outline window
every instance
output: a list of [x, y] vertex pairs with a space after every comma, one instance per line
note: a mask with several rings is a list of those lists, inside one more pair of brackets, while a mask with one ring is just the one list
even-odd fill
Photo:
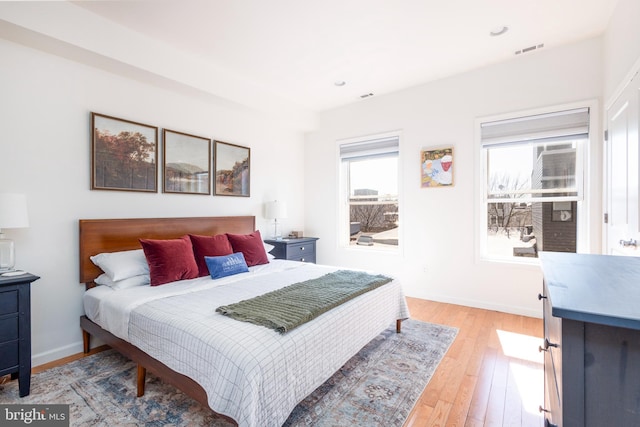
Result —
[[396, 249], [398, 245], [398, 226], [399, 222], [398, 195], [398, 169], [399, 139], [398, 135], [392, 135], [340, 143], [339, 149], [341, 172], [341, 190], [340, 235], [339, 240], [343, 246], [378, 249]]
[[482, 254], [485, 258], [510, 260], [526, 258], [536, 258], [539, 251], [577, 252], [580, 232], [579, 228], [584, 199], [584, 161], [589, 135], [589, 108], [580, 108], [505, 120], [483, 122], [480, 126], [481, 135], [482, 187], [483, 201], [482, 214], [485, 218], [481, 233]]

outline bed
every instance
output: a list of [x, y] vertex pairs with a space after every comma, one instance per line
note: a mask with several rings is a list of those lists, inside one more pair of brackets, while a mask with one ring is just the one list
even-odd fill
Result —
[[297, 403], [319, 386], [367, 343], [394, 322], [399, 333], [402, 319], [408, 318], [409, 314], [400, 283], [396, 280], [365, 293], [283, 334], [268, 328], [233, 319], [216, 312], [216, 308], [337, 271], [335, 267], [272, 259], [266, 263], [249, 267], [248, 271], [214, 280], [207, 276], [176, 281], [157, 286], [139, 286], [123, 289], [95, 285], [95, 280], [105, 274], [90, 259], [96, 255], [140, 249], [140, 239], [176, 239], [186, 235], [214, 236], [223, 234], [248, 235], [255, 232], [255, 216], [234, 216], [228, 217], [80, 220], [80, 282], [88, 285], [84, 297], [85, 315], [80, 318], [85, 352], [90, 351], [90, 336], [98, 338], [138, 364], [138, 396], [143, 395], [146, 370], [181, 390], [220, 416], [240, 426], [281, 426]]

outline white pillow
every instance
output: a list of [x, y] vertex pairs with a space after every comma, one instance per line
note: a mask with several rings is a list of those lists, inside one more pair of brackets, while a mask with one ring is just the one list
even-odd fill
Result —
[[272, 245], [265, 242], [263, 242], [264, 248], [268, 259], [270, 260], [275, 259], [275, 256], [270, 253], [270, 252], [275, 246]]
[[103, 272], [99, 277], [95, 279], [95, 283], [99, 285], [105, 285], [110, 287], [114, 289], [125, 289], [138, 286], [149, 285], [150, 283], [150, 275], [148, 274], [140, 275], [117, 281], [111, 280], [107, 274]]
[[90, 257], [92, 262], [106, 273], [113, 282], [140, 275], [149, 274], [149, 267], [146, 258], [142, 249], [107, 253], [103, 253]]

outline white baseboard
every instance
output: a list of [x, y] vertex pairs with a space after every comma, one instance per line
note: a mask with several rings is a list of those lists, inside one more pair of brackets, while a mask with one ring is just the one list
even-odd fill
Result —
[[491, 303], [486, 301], [482, 301], [438, 295], [406, 295], [412, 297], [430, 300], [438, 302], [446, 303], [495, 311], [537, 318], [543, 318], [542, 305], [540, 303], [540, 309], [538, 310], [527, 307], [522, 307]]
[[[58, 360], [70, 356], [81, 353], [83, 353], [84, 349], [83, 342], [81, 341], [75, 343], [44, 352], [35, 354], [32, 354], [32, 367], [34, 367]], [[91, 337], [91, 349], [95, 348], [104, 344], [102, 341], [95, 337]]]
[[44, 352], [36, 354], [32, 354], [32, 366], [35, 367], [41, 365], [73, 355], [79, 353], [83, 353], [83, 345], [82, 341], [80, 341], [75, 343]]

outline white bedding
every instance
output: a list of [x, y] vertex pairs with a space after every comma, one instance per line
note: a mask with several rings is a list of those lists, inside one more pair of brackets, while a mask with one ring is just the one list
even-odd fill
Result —
[[209, 406], [215, 411], [235, 419], [240, 426], [280, 426], [299, 402], [321, 384], [367, 343], [398, 319], [408, 318], [409, 314], [401, 285], [396, 280], [356, 298], [283, 335], [264, 327], [231, 319], [215, 312], [216, 308], [295, 283], [323, 275], [338, 268], [273, 259], [269, 264], [250, 268], [250, 272], [215, 280], [203, 278], [182, 281], [156, 287], [145, 286], [129, 289], [114, 290], [101, 286], [87, 291], [84, 299], [86, 315], [106, 330], [136, 346], [174, 370], [190, 377], [200, 384], [207, 393]]

